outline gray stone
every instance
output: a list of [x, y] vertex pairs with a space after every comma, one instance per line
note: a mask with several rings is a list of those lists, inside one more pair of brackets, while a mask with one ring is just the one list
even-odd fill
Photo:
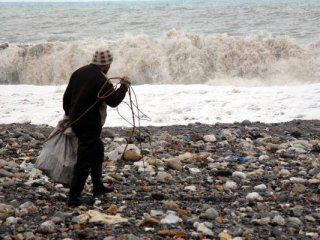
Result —
[[210, 208], [206, 210], [204, 214], [204, 215], [206, 218], [206, 219], [210, 220], [214, 220], [215, 218], [219, 216], [219, 215], [218, 211], [214, 208]]
[[286, 221], [285, 220], [282, 216], [278, 215], [277, 215], [272, 219], [272, 223], [279, 225], [283, 225], [281, 226], [285, 225]]
[[203, 138], [204, 141], [207, 142], [216, 142], [217, 140], [215, 136], [216, 135], [211, 134], [213, 135], [205, 135]]
[[12, 175], [12, 173], [4, 169], [0, 169], [0, 178], [1, 176], [4, 177], [11, 177]]
[[255, 185], [254, 190], [259, 191], [261, 192], [266, 190], [267, 188], [268, 187], [264, 184], [261, 184], [256, 186]]
[[29, 201], [27, 202], [26, 202], [20, 205], [18, 209], [16, 209], [16, 216], [22, 216], [36, 214], [38, 212], [38, 208], [31, 202]]
[[3, 167], [8, 165], [7, 161], [6, 161], [2, 159], [0, 159], [0, 168], [4, 168]]
[[277, 238], [281, 236], [282, 232], [282, 228], [280, 227], [276, 227], [272, 228], [272, 232], [271, 230], [272, 236], [277, 237]]
[[208, 236], [213, 237], [214, 235], [213, 231], [208, 228], [204, 223], [195, 223], [194, 225], [197, 231], [205, 235], [206, 236]]
[[236, 171], [232, 173], [232, 177], [235, 178], [246, 179], [246, 174], [242, 172], [238, 171]]
[[236, 190], [238, 186], [236, 182], [232, 181], [227, 181], [224, 185], [224, 189], [229, 190]]
[[302, 227], [303, 225], [303, 223], [299, 218], [295, 217], [288, 217], [287, 220], [287, 224], [289, 227], [298, 228]]
[[55, 223], [53, 221], [49, 220], [44, 222], [39, 226], [38, 231], [38, 232], [46, 234], [53, 233], [55, 232], [56, 228]]
[[14, 215], [15, 211], [15, 208], [13, 206], [5, 204], [0, 203], [0, 220], [5, 220], [9, 217]]

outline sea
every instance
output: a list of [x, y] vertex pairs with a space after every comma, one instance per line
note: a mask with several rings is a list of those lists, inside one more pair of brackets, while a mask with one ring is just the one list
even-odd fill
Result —
[[[150, 118], [141, 121], [141, 125], [167, 125], [196, 123], [237, 122], [245, 120], [268, 122], [283, 122], [297, 119], [308, 120], [320, 118], [320, 0], [196, 0], [112, 1], [52, 1], [16, 2], [8, 0], [0, 3], [0, 123], [28, 122], [36, 124], [48, 124], [54, 126], [63, 115], [62, 104], [62, 95], [71, 74], [78, 68], [89, 63], [95, 50], [100, 49], [110, 49], [115, 58], [107, 77], [128, 75], [136, 92], [140, 110]], [[127, 105], [123, 104], [117, 109], [110, 109], [106, 126], [128, 126], [131, 112]]]

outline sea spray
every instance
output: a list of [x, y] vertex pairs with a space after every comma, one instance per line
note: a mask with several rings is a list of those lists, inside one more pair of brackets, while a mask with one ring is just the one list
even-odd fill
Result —
[[320, 49], [319, 44], [313, 44], [303, 45], [286, 36], [253, 35], [243, 36], [229, 36], [225, 34], [215, 35], [204, 35], [173, 30], [168, 32], [161, 38], [156, 38], [146, 35], [139, 35], [122, 38], [116, 41], [106, 40], [88, 40], [68, 42], [48, 42], [31, 45], [25, 45], [9, 44], [9, 47], [0, 50], [0, 84], [30, 84], [41, 85], [66, 84], [72, 72], [83, 65], [90, 63], [94, 49], [103, 47], [111, 49], [115, 57], [109, 76], [129, 75], [135, 84], [207, 84], [220, 85], [240, 83], [246, 85], [251, 83], [267, 85], [272, 84], [281, 84], [315, 82], [320, 82]]

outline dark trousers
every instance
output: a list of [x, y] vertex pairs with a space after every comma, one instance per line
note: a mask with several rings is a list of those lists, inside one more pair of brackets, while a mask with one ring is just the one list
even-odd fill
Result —
[[78, 139], [77, 161], [74, 167], [72, 180], [70, 188], [70, 198], [76, 198], [80, 196], [85, 184], [86, 180], [91, 172], [91, 177], [93, 185], [93, 191], [98, 190], [103, 187], [102, 178], [102, 163], [104, 159], [104, 147], [100, 137], [101, 130], [91, 129], [87, 127], [72, 127]]

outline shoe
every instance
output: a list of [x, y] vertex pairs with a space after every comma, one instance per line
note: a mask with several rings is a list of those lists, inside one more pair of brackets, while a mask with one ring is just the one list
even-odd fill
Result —
[[103, 186], [97, 189], [94, 189], [93, 191], [93, 195], [96, 196], [102, 195], [106, 193], [109, 193], [114, 191], [114, 187], [113, 186], [109, 186], [107, 187]]
[[69, 198], [69, 199], [67, 203], [68, 206], [71, 207], [76, 207], [82, 205], [83, 202], [78, 198]]

